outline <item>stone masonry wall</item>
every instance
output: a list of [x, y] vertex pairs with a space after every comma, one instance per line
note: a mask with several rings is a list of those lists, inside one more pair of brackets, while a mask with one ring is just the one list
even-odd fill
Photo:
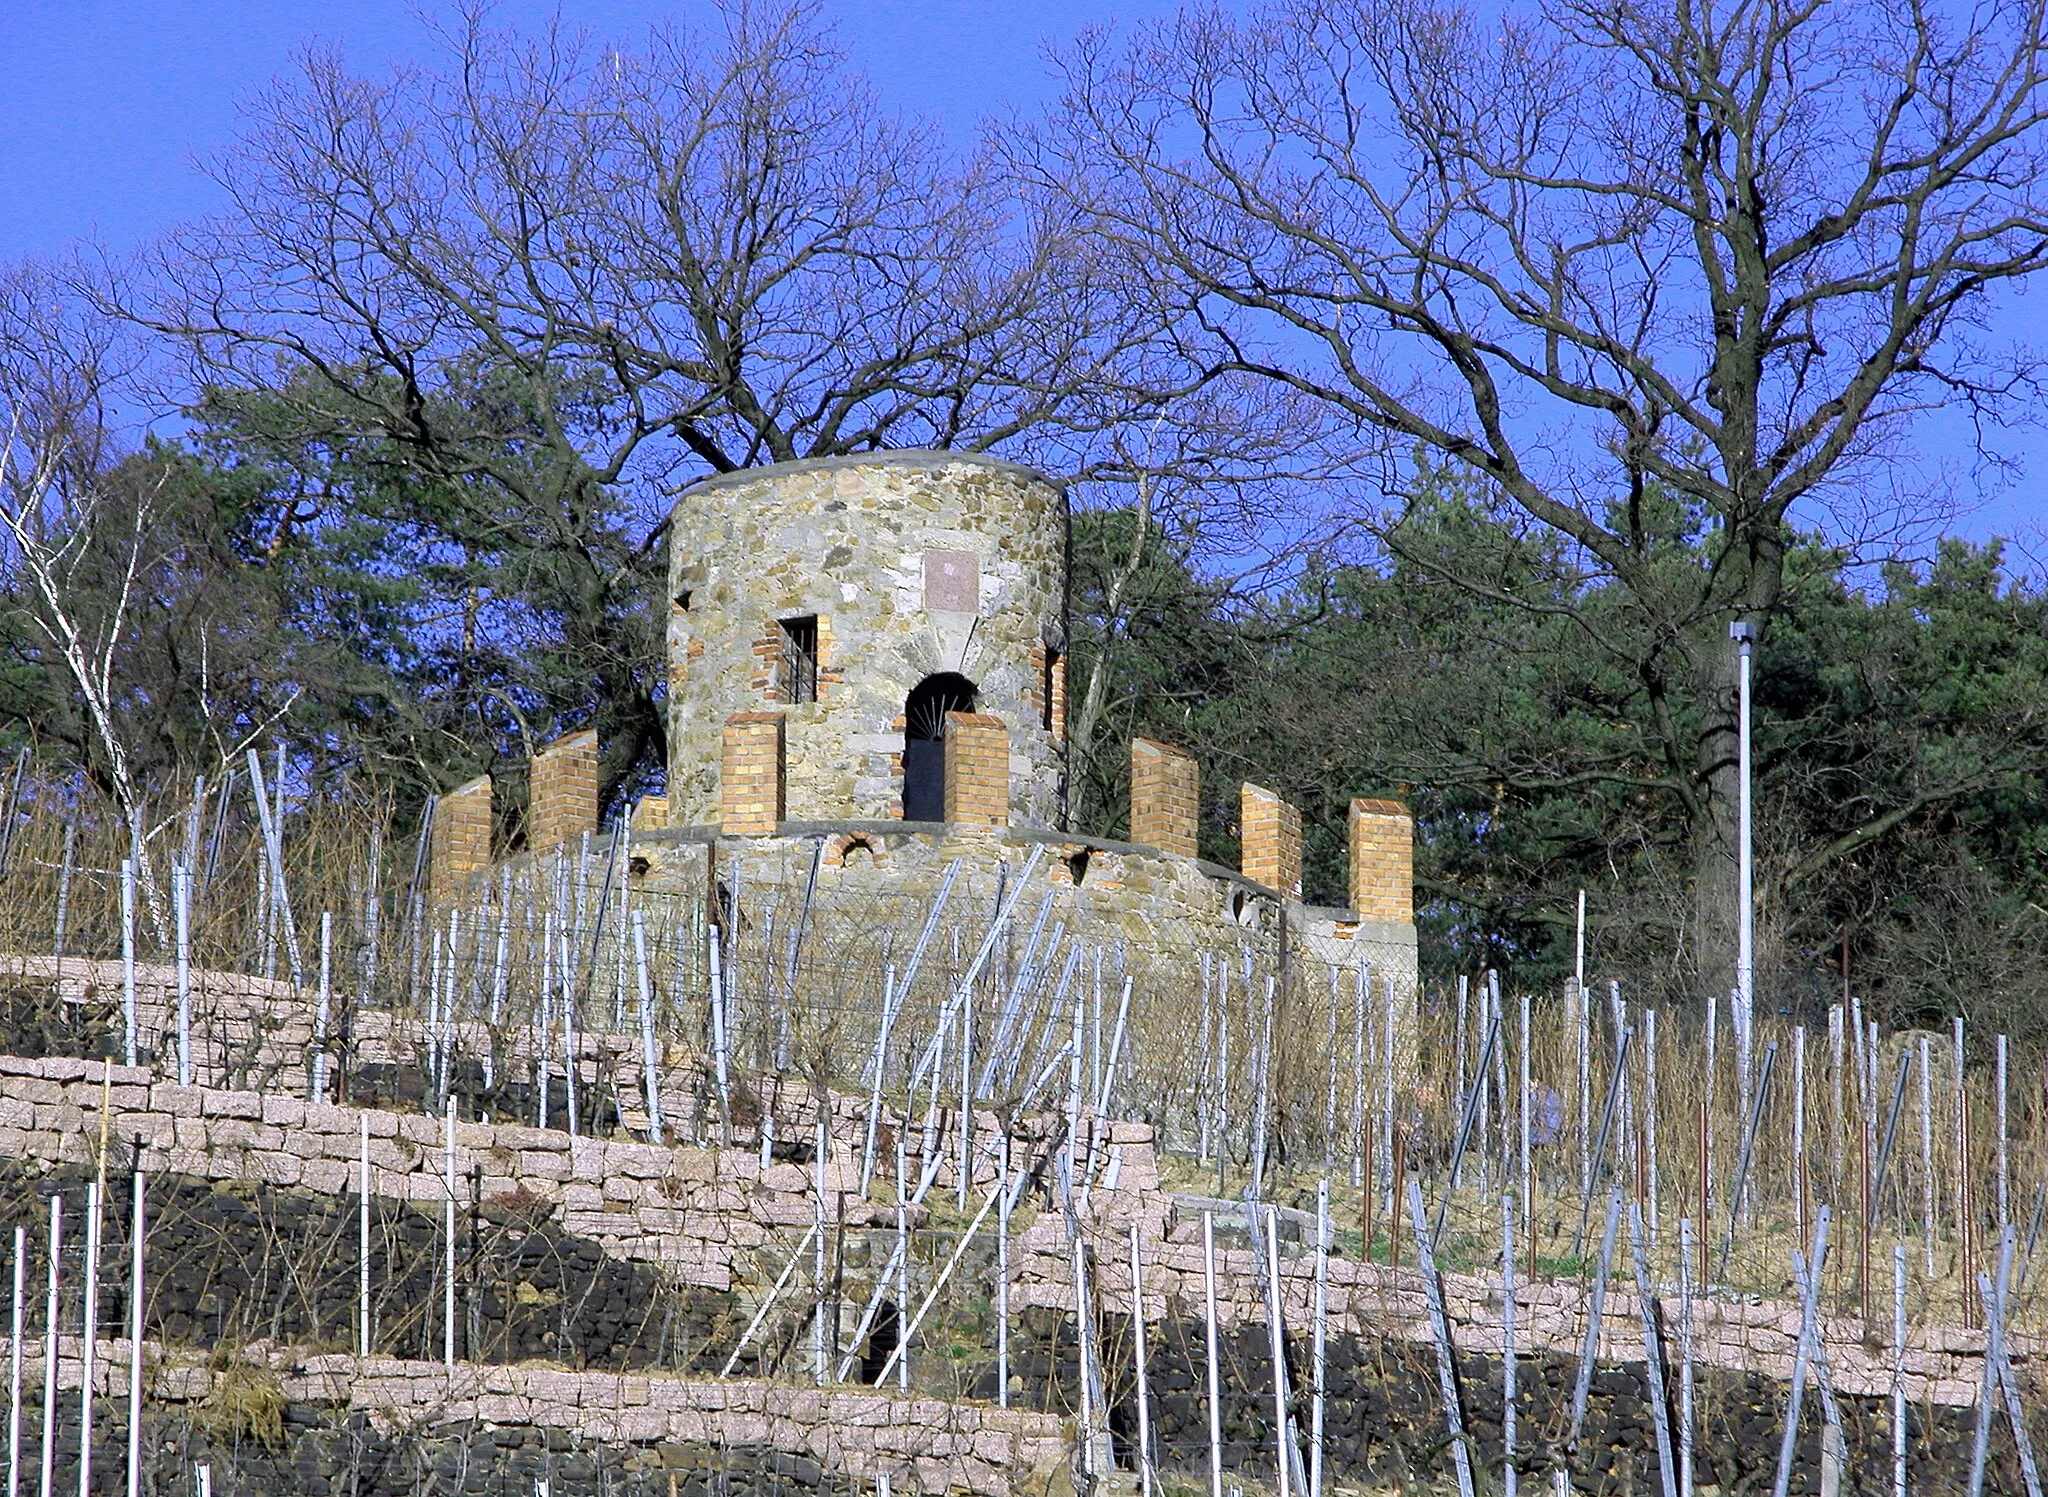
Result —
[[[438, 1362], [303, 1353], [258, 1345], [216, 1364], [145, 1343], [152, 1447], [168, 1436], [213, 1455], [192, 1433], [221, 1427], [223, 1394], [246, 1401], [252, 1391], [273, 1390], [292, 1426], [358, 1427], [387, 1441], [416, 1442], [465, 1433], [505, 1432], [511, 1439], [481, 1441], [478, 1450], [521, 1448], [521, 1431], [544, 1430], [576, 1442], [531, 1441], [541, 1451], [587, 1445], [606, 1451], [615, 1479], [610, 1491], [666, 1492], [668, 1480], [707, 1463], [704, 1455], [662, 1461], [661, 1449], [756, 1451], [756, 1463], [773, 1471], [776, 1457], [802, 1456], [811, 1467], [787, 1485], [819, 1489], [828, 1471], [867, 1491], [885, 1473], [896, 1489], [914, 1493], [964, 1492], [983, 1497], [1037, 1497], [1064, 1490], [1068, 1440], [1063, 1421], [1043, 1414], [898, 1395], [865, 1387], [821, 1389], [757, 1382], [569, 1371], [536, 1366], [444, 1367]], [[533, 1477], [560, 1467], [557, 1461], [531, 1460], [521, 1485], [501, 1484], [487, 1463], [481, 1486], [456, 1479], [426, 1487], [366, 1484], [311, 1485], [320, 1461], [316, 1446], [294, 1470], [294, 1491], [531, 1492]], [[130, 1342], [103, 1338], [95, 1346], [94, 1386], [108, 1417], [122, 1413], [131, 1359]], [[82, 1349], [75, 1337], [59, 1344], [58, 1389], [73, 1400], [82, 1382]], [[95, 1442], [97, 1471], [117, 1491], [125, 1457], [102, 1424]], [[39, 1339], [24, 1346], [25, 1387], [42, 1387], [45, 1349]], [[597, 1490], [573, 1466], [556, 1493]], [[220, 1485], [220, 1497], [286, 1488]], [[161, 1490], [188, 1490], [176, 1462]], [[656, 1482], [643, 1487], [616, 1481], [650, 1469]], [[252, 1447], [268, 1436], [256, 1429], [244, 1437]], [[297, 1434], [281, 1421], [275, 1440]], [[215, 1456], [231, 1472], [232, 1450]], [[657, 1453], [654, 1460], [633, 1460], [634, 1451]]]
[[[1145, 1313], [1150, 1321], [1200, 1314], [1205, 1292], [1200, 1214], [1158, 1194], [1113, 1192], [1095, 1196], [1081, 1214], [1084, 1234], [1098, 1262], [1128, 1262], [1130, 1226], [1138, 1222], [1146, 1245]], [[1328, 1262], [1327, 1310], [1333, 1333], [1430, 1345], [1427, 1303], [1418, 1271], [1332, 1255]], [[1700, 1363], [1783, 1381], [1790, 1379], [1801, 1313], [1796, 1302], [1695, 1301], [1695, 1354]], [[1904, 1362], [1909, 1400], [1953, 1407], [1973, 1405], [1980, 1385], [1985, 1332], [1935, 1324], [1910, 1333]], [[1583, 1341], [1591, 1286], [1567, 1281], [1517, 1279], [1517, 1338], [1522, 1352], [1575, 1358]], [[1042, 1214], [1014, 1245], [1021, 1304], [1072, 1311], [1072, 1260], [1064, 1223], [1056, 1212]], [[1262, 1260], [1250, 1247], [1227, 1244], [1249, 1242], [1241, 1210], [1216, 1213], [1219, 1324], [1263, 1328], [1266, 1320]], [[1862, 1321], [1825, 1314], [1820, 1323], [1835, 1384], [1844, 1395], [1888, 1397], [1892, 1386], [1892, 1348], [1869, 1341]], [[1441, 1276], [1446, 1310], [1461, 1352], [1499, 1357], [1503, 1346], [1498, 1278], [1445, 1271]], [[1641, 1361], [1642, 1318], [1633, 1286], [1610, 1280], [1603, 1306], [1598, 1353], [1603, 1362]], [[1313, 1323], [1314, 1255], [1282, 1239], [1281, 1296], [1287, 1322], [1297, 1335]], [[1098, 1284], [1103, 1311], [1128, 1315], [1132, 1303], [1126, 1274], [1102, 1273]], [[2041, 1337], [2007, 1337], [2016, 1371], [2028, 1376], [2048, 1351]]]
[[[436, 1208], [450, 1197], [446, 1122], [423, 1114], [312, 1103], [295, 1096], [201, 1087], [155, 1080], [147, 1069], [64, 1058], [0, 1057], [0, 1155], [42, 1170], [94, 1165], [104, 1111], [111, 1167], [217, 1182], [255, 1184], [340, 1196], [359, 1190], [364, 1129], [368, 1131], [371, 1195]], [[761, 1163], [758, 1149], [660, 1145], [583, 1137], [518, 1124], [456, 1123], [453, 1162], [457, 1205], [517, 1200], [622, 1261], [658, 1264], [684, 1284], [724, 1292], [755, 1268], [755, 1254], [787, 1243], [816, 1220], [821, 1175], [813, 1161]], [[862, 1098], [831, 1097], [832, 1151], [821, 1174], [828, 1218], [850, 1229], [894, 1228], [894, 1206], [861, 1199], [859, 1147], [867, 1119]], [[1101, 1136], [1102, 1157], [1117, 1156], [1107, 1194], [1130, 1201], [1159, 1188], [1152, 1129], [1142, 1124], [1114, 1123]], [[932, 1189], [944, 1195], [958, 1187], [959, 1114], [944, 1109], [932, 1134], [885, 1111], [883, 1127], [902, 1130], [914, 1171], [929, 1159]], [[1041, 1113], [1012, 1121], [1012, 1156], [1017, 1167], [1044, 1171], [1064, 1121]], [[975, 1111], [970, 1190], [984, 1194], [995, 1185], [1001, 1122], [992, 1110]], [[784, 1134], [807, 1151], [816, 1126], [815, 1097], [793, 1090], [776, 1109]], [[913, 1228], [926, 1220], [921, 1206], [909, 1214]]]
[[[1287, 966], [1294, 978], [1284, 991], [1283, 1044], [1323, 1033], [1330, 993], [1325, 967], [1340, 971], [1341, 1026], [1348, 1035], [1355, 973], [1369, 971], [1376, 1004], [1391, 979], [1404, 1015], [1400, 1035], [1412, 1035], [1418, 969], [1415, 927], [1281, 901], [1270, 890], [1229, 869], [1131, 844], [1043, 833], [1013, 825], [992, 836], [970, 829], [945, 833], [899, 830], [886, 823], [787, 824], [776, 838], [718, 840], [681, 830], [635, 837], [635, 856], [648, 865], [634, 895], [652, 928], [701, 910], [706, 878], [730, 886], [735, 868], [755, 910], [770, 912], [784, 930], [808, 903], [804, 962], [833, 977], [825, 1005], [843, 1009], [847, 990], [868, 979], [879, 993], [883, 938], [888, 929], [918, 931], [956, 859], [959, 867], [949, 909], [988, 918], [999, 888], [1009, 891], [1037, 849], [1040, 861], [1016, 908], [1010, 951], [1020, 953], [1048, 893], [1052, 900], [1046, 929], [1063, 925], [1067, 939], [1118, 950], [1134, 979], [1132, 1031], [1143, 1038], [1135, 1063], [1147, 1077], [1191, 1097], [1200, 1040], [1203, 953], [1228, 960], [1235, 974], [1247, 952], [1257, 966], [1252, 989]], [[1228, 990], [1234, 1023], [1244, 1023], [1255, 998], [1235, 975]], [[824, 852], [813, 884], [812, 857], [821, 844]]]
[[[755, 1150], [716, 1150], [604, 1141], [518, 1125], [457, 1123], [454, 1160], [457, 1201], [530, 1196], [568, 1230], [622, 1259], [660, 1264], [688, 1284], [721, 1291], [733, 1287], [735, 1259], [773, 1243], [780, 1228], [809, 1226], [815, 1217], [812, 1167], [774, 1162], [764, 1169]], [[372, 1194], [385, 1199], [438, 1204], [450, 1196], [443, 1121], [427, 1116], [308, 1103], [296, 1097], [181, 1086], [152, 1080], [147, 1070], [115, 1066], [107, 1070], [107, 1130], [117, 1166], [218, 1181], [252, 1181], [337, 1195], [357, 1190], [364, 1125], [369, 1129]], [[0, 1155], [50, 1165], [88, 1166], [96, 1159], [103, 1095], [101, 1062], [0, 1058]], [[853, 1226], [893, 1224], [893, 1211], [859, 1201], [857, 1167], [842, 1157], [826, 1165], [826, 1189], [848, 1198], [846, 1220]]]
[[[284, 982], [197, 970], [194, 975], [195, 1092], [281, 1096], [278, 1108], [308, 1095], [313, 1028], [307, 1006]], [[348, 1096], [362, 1111], [412, 1119], [415, 1132], [429, 1122], [418, 1108], [383, 1108], [390, 1100], [426, 1102], [420, 1029], [375, 1009], [355, 1016]], [[596, 1103], [620, 1102], [605, 1126], [647, 1136], [638, 1034], [578, 1032], [579, 1071], [587, 1129]], [[104, 1016], [119, 1004], [121, 964], [80, 959], [17, 958], [0, 977], [49, 985], [63, 1008], [101, 1013], [94, 1029], [109, 1052], [120, 1044]], [[736, 1064], [731, 1080], [735, 1127], [745, 1136], [766, 1110], [792, 1148], [808, 1151], [821, 1101], [812, 1086], [795, 1078], [755, 1074]], [[671, 1143], [715, 1143], [720, 1130], [704, 1055], [670, 1046], [663, 1058], [661, 1100]], [[155, 1065], [113, 1071], [128, 1086], [175, 1078], [173, 969], [140, 963], [136, 970], [141, 1053]], [[457, 1068], [450, 1087], [464, 1117], [505, 1116], [500, 1104], [519, 1091], [504, 1074], [524, 1070], [531, 1059], [530, 1032], [518, 1025], [504, 1035], [498, 1088], [485, 1090], [474, 1058]], [[84, 1061], [69, 1056], [42, 1057], [0, 1055], [0, 1098], [6, 1098], [9, 1074], [76, 1084]], [[838, 1146], [865, 1139], [868, 1097], [831, 1091], [823, 1098]], [[929, 1151], [938, 1157], [938, 1185], [954, 1183], [958, 1108], [940, 1107]], [[992, 1109], [976, 1110], [975, 1180], [986, 1186], [1001, 1128]], [[1013, 1121], [1012, 1136], [1019, 1148], [1041, 1148], [1060, 1120], [1035, 1113]], [[490, 1036], [481, 1022], [467, 1019], [453, 1026], [458, 1048], [473, 1057], [489, 1047]], [[558, 1054], [554, 1054], [551, 1117], [566, 1117]], [[884, 1131], [905, 1127], [899, 1101], [889, 1101], [877, 1116]], [[926, 1152], [923, 1110], [908, 1126], [913, 1158]], [[565, 1148], [568, 1134], [552, 1128], [526, 1130]], [[528, 1088], [514, 1116], [531, 1119], [533, 1099]], [[230, 1167], [212, 1177], [236, 1178]], [[342, 1079], [338, 1061], [329, 1076]]]
[[[464, 1362], [501, 1363], [544, 1360], [576, 1368], [716, 1373], [725, 1365], [752, 1311], [744, 1290], [711, 1290], [685, 1283], [646, 1260], [627, 1261], [572, 1233], [533, 1196], [517, 1192], [457, 1206], [456, 1355]], [[257, 1341], [354, 1352], [359, 1345], [363, 1257], [360, 1246], [361, 1197], [247, 1180], [210, 1180], [164, 1172], [147, 1178], [145, 1336], [198, 1352], [226, 1351]], [[372, 1197], [368, 1200], [371, 1349], [378, 1355], [440, 1357], [444, 1351], [445, 1205]], [[0, 1160], [0, 1243], [11, 1226], [26, 1228], [27, 1281], [41, 1285], [48, 1271], [47, 1224], [52, 1204], [61, 1197], [66, 1239], [64, 1327], [80, 1326], [78, 1256], [95, 1168]], [[111, 1208], [103, 1222], [100, 1326], [126, 1330], [132, 1182], [114, 1171], [130, 1149], [109, 1147]], [[806, 1307], [784, 1303], [735, 1363], [748, 1377], [776, 1363]]]
[[[34, 1166], [85, 1168], [95, 1155], [104, 1103], [115, 1167], [342, 1195], [354, 1188], [363, 1125], [370, 1129], [374, 1194], [431, 1207], [447, 1197], [443, 1126], [438, 1120], [152, 1082], [143, 1070], [66, 1059], [0, 1060], [0, 1149]], [[680, 1282], [726, 1292], [743, 1271], [760, 1283], [757, 1254], [817, 1219], [813, 1166], [778, 1163], [762, 1170], [754, 1151], [688, 1149], [570, 1139], [549, 1130], [464, 1124], [456, 1127], [457, 1178], [488, 1199], [524, 1198], [620, 1260], [658, 1263]], [[1199, 1202], [1183, 1202], [1159, 1191], [1151, 1130], [1126, 1122], [1081, 1148], [1094, 1167], [1085, 1173], [1077, 1220], [1099, 1265], [1124, 1262], [1133, 1223], [1146, 1242], [1148, 1322], [1184, 1321], [1203, 1296]], [[1331, 1257], [1326, 1288], [1333, 1337], [1426, 1346], [1426, 1306], [1417, 1272]], [[1795, 1305], [1707, 1302], [1696, 1307], [1696, 1348], [1700, 1363], [1770, 1380], [1789, 1377], [1798, 1325]], [[1938, 1326], [1915, 1331], [1905, 1356], [1907, 1394], [1913, 1403], [1960, 1409], [1977, 1397], [1983, 1333]], [[1073, 1265], [1063, 1215], [1047, 1210], [1023, 1221], [1011, 1251], [1017, 1312], [1070, 1313]], [[1516, 1306], [1521, 1350], [1533, 1359], [1569, 1360], [1584, 1337], [1585, 1286], [1542, 1281], [1521, 1285]], [[1265, 1315], [1260, 1266], [1230, 1208], [1219, 1209], [1219, 1317], [1230, 1331], [1261, 1328]], [[1891, 1388], [1892, 1350], [1838, 1316], [1822, 1323], [1835, 1384], [1849, 1398], [1882, 1398]], [[1497, 1279], [1447, 1272], [1442, 1283], [1454, 1337], [1463, 1357], [1497, 1357], [1502, 1349]], [[1604, 1364], [1640, 1360], [1640, 1312], [1629, 1285], [1610, 1284], [1598, 1344]], [[1283, 1237], [1280, 1270], [1285, 1319], [1297, 1337], [1312, 1323], [1313, 1259]], [[885, 1226], [894, 1215], [859, 1203], [851, 1160], [835, 1157], [824, 1182], [851, 1229]], [[1098, 1306], [1107, 1317], [1130, 1314], [1129, 1283], [1120, 1272], [1097, 1272]], [[977, 1120], [976, 1191], [993, 1187], [992, 1117]], [[2036, 1337], [2013, 1338], [2018, 1374], [2032, 1379], [2045, 1350]], [[836, 1108], [835, 1134], [851, 1136], [851, 1109]]]
[[[685, 1283], [722, 1291], [734, 1287], [736, 1262], [816, 1220], [813, 1165], [759, 1163], [757, 1152], [604, 1142], [515, 1125], [456, 1125], [457, 1191], [490, 1199], [520, 1193], [549, 1208], [564, 1228], [624, 1260], [661, 1263]], [[364, 1122], [369, 1122], [373, 1195], [434, 1204], [448, 1198], [441, 1120], [304, 1103], [296, 1099], [152, 1083], [144, 1070], [108, 1068], [109, 1133], [121, 1166], [216, 1180], [252, 1180], [334, 1194], [354, 1191]], [[1129, 1226], [1137, 1221], [1148, 1244], [1147, 1316], [1160, 1319], [1202, 1299], [1200, 1219], [1159, 1190], [1150, 1129], [1117, 1123], [1094, 1149], [1101, 1184], [1084, 1201], [1082, 1219], [1097, 1257], [1114, 1262], [1126, 1253]], [[0, 1058], [0, 1154], [50, 1165], [89, 1165], [95, 1156], [102, 1092], [101, 1062]], [[1331, 1257], [1327, 1299], [1333, 1326], [1420, 1343], [1428, 1339], [1425, 1301], [1415, 1271]], [[1796, 1305], [1711, 1302], [1698, 1306], [1696, 1349], [1702, 1362], [1783, 1379], [1789, 1376], [1797, 1330]], [[1983, 1333], [1937, 1326], [1921, 1331], [1905, 1357], [1910, 1397], [1949, 1406], [1976, 1398]], [[1020, 1234], [1013, 1248], [1019, 1305], [1071, 1308], [1071, 1258], [1060, 1213], [1044, 1212]], [[1577, 1284], [1540, 1281], [1519, 1286], [1517, 1319], [1524, 1348], [1572, 1355], [1582, 1340], [1587, 1290]], [[1836, 1384], [1847, 1394], [1876, 1397], [1890, 1390], [1891, 1349], [1865, 1345], [1860, 1324], [1829, 1317], [1823, 1326]], [[1468, 1351], [1499, 1353], [1498, 1281], [1446, 1273], [1446, 1307]], [[1265, 1313], [1256, 1261], [1249, 1249], [1219, 1245], [1220, 1316], [1226, 1324], [1259, 1323]], [[857, 1163], [848, 1151], [826, 1165], [826, 1188], [851, 1228], [893, 1225], [893, 1208], [860, 1202]], [[1628, 1285], [1611, 1284], [1602, 1321], [1601, 1357], [1617, 1361], [1640, 1355], [1640, 1315]], [[1313, 1301], [1313, 1260], [1282, 1251], [1282, 1295], [1291, 1325], [1307, 1325]], [[993, 1188], [993, 1115], [978, 1118], [975, 1189]], [[1103, 1274], [1099, 1289], [1106, 1311], [1129, 1313], [1127, 1280]], [[2015, 1365], [2027, 1370], [2043, 1353], [2032, 1337], [2013, 1338]]]
[[[305, 1094], [310, 1085], [316, 1038], [314, 1006], [287, 981], [194, 968], [189, 979], [195, 1085]], [[405, 1022], [387, 1010], [351, 1011], [345, 995], [338, 995], [328, 1044], [330, 1088], [337, 1096], [345, 1079], [350, 1094], [393, 1098], [408, 1092], [417, 1100], [426, 1041], [421, 1024]], [[99, 1050], [118, 1051], [123, 974], [120, 962], [35, 956], [0, 960], [0, 982], [52, 998], [72, 1034], [93, 1033]], [[646, 1128], [641, 1103], [641, 1044], [637, 1034], [581, 1031], [577, 1037], [579, 1084], [589, 1094], [615, 1092], [628, 1103], [622, 1114], [630, 1127]], [[140, 962], [135, 966], [139, 1051], [160, 1076], [175, 1076], [177, 1011], [175, 967]], [[451, 1088], [467, 1098], [479, 1096], [476, 1056], [487, 1053], [493, 1040], [484, 1022], [466, 1016], [451, 1027], [466, 1060]], [[664, 1074], [662, 1096], [670, 1115], [687, 1120], [692, 1105], [690, 1055], [669, 1051], [676, 1074]], [[504, 1070], [528, 1071], [535, 1039], [527, 1027], [513, 1024], [497, 1037]], [[555, 1090], [560, 1091], [561, 1056], [550, 1046]], [[77, 1043], [49, 1053], [89, 1053]], [[515, 1089], [501, 1073], [500, 1091]]]
[[[1039, 688], [1032, 651], [1060, 633], [1064, 622], [1065, 501], [1060, 489], [1025, 468], [967, 454], [906, 452], [785, 464], [716, 478], [685, 490], [673, 513], [669, 620], [671, 821], [686, 827], [718, 821], [719, 729], [735, 712], [786, 709], [787, 814], [794, 819], [900, 818], [904, 706], [909, 691], [928, 675], [956, 671], [976, 684], [978, 708], [1003, 718], [1009, 734], [1009, 820], [1048, 829], [1062, 823], [1062, 736], [1046, 730], [1032, 699]], [[782, 704], [772, 668], [779, 619], [815, 617], [821, 658], [817, 702]]]
[[[1325, 1385], [1325, 1490], [1455, 1491], [1434, 1350], [1428, 1345], [1338, 1331], [1328, 1338]], [[1769, 1491], [1779, 1450], [1785, 1404], [1785, 1384], [1765, 1376], [1705, 1367], [1696, 1370], [1694, 1452], [1698, 1491]], [[1639, 1355], [1636, 1361], [1604, 1364], [1593, 1375], [1571, 1490], [1602, 1497], [1660, 1492], [1649, 1378]], [[1195, 1306], [1147, 1331], [1151, 1434], [1158, 1468], [1181, 1481], [1205, 1481], [1208, 1465], [1206, 1328]], [[1227, 1436], [1220, 1456], [1228, 1485], [1274, 1481], [1272, 1359], [1267, 1326], [1242, 1322], [1219, 1335], [1221, 1422]], [[1517, 1352], [1517, 1461], [1524, 1490], [1552, 1491], [1550, 1462], [1569, 1423], [1576, 1358], [1523, 1346]], [[1914, 1404], [1907, 1409], [1910, 1466], [1916, 1491], [1961, 1491], [1970, 1467], [1974, 1414], [1968, 1406]], [[1078, 1408], [1074, 1318], [1033, 1309], [1022, 1317], [1012, 1362], [1024, 1370], [1025, 1396], [1035, 1407]], [[1501, 1358], [1460, 1347], [1453, 1361], [1479, 1492], [1499, 1491], [1504, 1470]], [[1847, 1454], [1841, 1492], [1872, 1494], [1892, 1491], [1890, 1398], [1843, 1395], [1838, 1399]], [[1108, 1419], [1120, 1466], [1135, 1465], [1137, 1391], [1128, 1318], [1107, 1314], [1100, 1329]], [[1822, 1428], [1811, 1393], [1794, 1455], [1793, 1492], [1823, 1491]], [[2023, 1481], [2014, 1446], [2001, 1428], [1991, 1445], [1987, 1491], [2018, 1491]], [[1290, 1326], [1286, 1359], [1296, 1390], [1297, 1435], [1307, 1435], [1306, 1396], [1299, 1393], [1311, 1373], [1309, 1336]]]

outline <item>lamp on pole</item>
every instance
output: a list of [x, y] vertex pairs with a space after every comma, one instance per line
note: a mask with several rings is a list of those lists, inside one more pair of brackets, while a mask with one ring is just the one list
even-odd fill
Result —
[[1738, 875], [1737, 990], [1746, 1015], [1753, 999], [1754, 945], [1754, 913], [1751, 778], [1751, 702], [1752, 654], [1756, 631], [1755, 626], [1745, 620], [1729, 624], [1729, 637], [1738, 645]]

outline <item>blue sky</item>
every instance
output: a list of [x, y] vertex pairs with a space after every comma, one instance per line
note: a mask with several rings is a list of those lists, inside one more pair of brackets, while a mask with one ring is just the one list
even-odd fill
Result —
[[[52, 254], [89, 235], [119, 252], [215, 205], [216, 192], [194, 163], [233, 137], [238, 99], [291, 65], [295, 52], [311, 38], [341, 42], [354, 66], [370, 72], [432, 52], [432, 42], [405, 0], [155, 0], [0, 0], [0, 57], [7, 58], [7, 86], [0, 90], [0, 261]], [[1040, 104], [1053, 88], [1041, 50], [1090, 25], [1125, 22], [1170, 10], [1167, 0], [866, 0], [831, 8], [854, 60], [896, 106], [932, 117], [963, 142], [985, 115]], [[1974, 463], [1964, 423], [1934, 417], [1904, 461], [1954, 500], [1965, 535], [2017, 535], [2034, 558], [2028, 572], [2048, 571], [2048, 440], [2044, 430], [1996, 433], [1993, 442], [2024, 466], [2017, 482], [1985, 473]], [[583, 0], [559, 13], [602, 36], [633, 37], [654, 20], [702, 12], [652, 0]], [[2048, 284], [2001, 312], [2017, 335], [2042, 344]], [[526, 25], [543, 21], [559, 8], [542, 0], [500, 0], [497, 19]]]
[[[96, 231], [113, 245], [131, 244], [214, 204], [214, 192], [191, 163], [232, 138], [238, 99], [289, 67], [308, 39], [339, 41], [355, 67], [373, 73], [394, 62], [430, 56], [434, 46], [406, 0], [155, 0], [8, 0], [0, 6], [0, 56], [8, 59], [0, 95], [0, 260], [58, 251], [78, 236]], [[1121, 5], [1075, 0], [866, 0], [831, 7], [843, 41], [888, 100], [936, 119], [963, 141], [988, 113], [1039, 102], [1052, 88], [1041, 49], [1088, 26], [1168, 11], [1167, 4]], [[644, 0], [588, 0], [562, 7], [533, 0], [503, 0], [494, 13], [501, 22], [537, 25], [556, 13], [601, 37], [634, 38], [655, 20], [700, 16], [706, 8]]]

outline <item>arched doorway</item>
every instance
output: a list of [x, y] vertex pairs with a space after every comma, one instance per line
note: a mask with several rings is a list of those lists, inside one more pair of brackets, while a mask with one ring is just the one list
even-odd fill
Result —
[[959, 673], [947, 672], [924, 677], [910, 692], [905, 703], [905, 732], [903, 756], [903, 817], [908, 822], [942, 822], [945, 818], [944, 736], [947, 713], [974, 711], [978, 687]]
[[893, 1300], [885, 1297], [881, 1302], [873, 1328], [862, 1350], [858, 1381], [871, 1385], [878, 1383], [890, 1356], [896, 1349], [900, 1341], [901, 1319], [899, 1309]]

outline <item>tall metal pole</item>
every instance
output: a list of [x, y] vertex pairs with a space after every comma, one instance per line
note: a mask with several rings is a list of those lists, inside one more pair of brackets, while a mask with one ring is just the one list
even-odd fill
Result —
[[1754, 907], [1752, 833], [1752, 760], [1751, 733], [1752, 657], [1756, 626], [1743, 620], [1729, 625], [1729, 635], [1738, 645], [1738, 709], [1739, 813], [1738, 848], [1739, 907], [1737, 958], [1737, 987], [1746, 1014], [1753, 999], [1754, 932]]

